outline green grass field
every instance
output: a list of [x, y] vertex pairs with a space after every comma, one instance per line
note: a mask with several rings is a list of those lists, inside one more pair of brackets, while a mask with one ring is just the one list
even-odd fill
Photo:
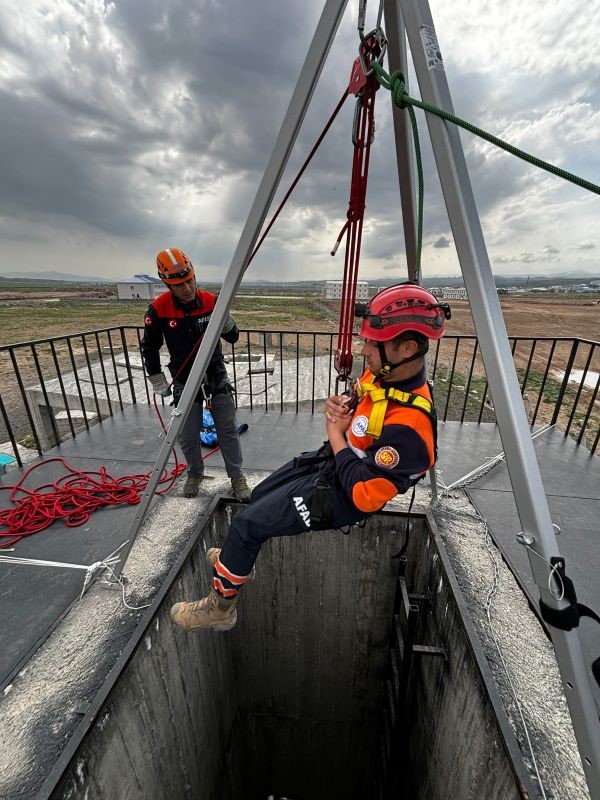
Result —
[[[142, 326], [148, 302], [143, 300], [91, 299], [31, 299], [23, 298], [13, 303], [0, 306], [0, 345], [4, 345], [47, 338], [124, 325]], [[335, 328], [335, 322], [316, 296], [307, 296], [294, 299], [236, 297], [231, 310], [241, 329], [289, 330], [330, 330]]]

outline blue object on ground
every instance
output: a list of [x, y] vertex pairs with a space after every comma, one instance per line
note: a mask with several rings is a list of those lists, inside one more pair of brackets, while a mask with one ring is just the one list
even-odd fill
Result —
[[[202, 428], [200, 434], [201, 444], [206, 447], [214, 448], [219, 446], [217, 438], [216, 428], [214, 422], [211, 412], [207, 409], [203, 409], [203, 417]], [[243, 423], [238, 426], [238, 432], [240, 435], [244, 433], [248, 430], [248, 423]]]

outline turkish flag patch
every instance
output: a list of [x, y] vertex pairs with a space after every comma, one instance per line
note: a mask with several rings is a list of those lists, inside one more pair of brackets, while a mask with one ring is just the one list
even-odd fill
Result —
[[151, 326], [153, 321], [151, 316], [146, 316], [144, 321], [146, 326]]

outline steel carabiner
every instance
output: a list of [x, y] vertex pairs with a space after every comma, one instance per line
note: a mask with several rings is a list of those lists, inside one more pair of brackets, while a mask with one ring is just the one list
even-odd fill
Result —
[[361, 41], [359, 48], [359, 57], [362, 69], [366, 77], [370, 76], [374, 69], [370, 66], [373, 60], [376, 60], [381, 66], [387, 50], [387, 39], [382, 28], [379, 26], [367, 34]]

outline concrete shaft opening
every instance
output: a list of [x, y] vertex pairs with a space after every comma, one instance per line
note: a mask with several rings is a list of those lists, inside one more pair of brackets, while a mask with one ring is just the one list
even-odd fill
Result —
[[208, 547], [221, 546], [232, 514], [239, 508], [221, 500], [208, 516], [187, 556], [172, 574], [172, 585], [139, 634], [137, 645], [111, 676], [105, 702], [52, 791], [51, 797], [195, 798], [221, 800], [284, 798], [292, 800], [403, 798], [407, 800], [482, 797], [492, 800], [527, 797], [518, 778], [524, 769], [466, 621], [444, 555], [426, 516], [412, 516], [408, 548], [403, 558], [394, 558], [405, 540], [406, 515], [381, 513], [347, 535], [336, 530], [271, 540], [260, 553], [256, 579], [242, 590], [237, 627], [227, 633], [186, 633], [172, 626], [167, 613], [172, 602], [201, 597], [210, 585], [211, 570], [204, 557]]

